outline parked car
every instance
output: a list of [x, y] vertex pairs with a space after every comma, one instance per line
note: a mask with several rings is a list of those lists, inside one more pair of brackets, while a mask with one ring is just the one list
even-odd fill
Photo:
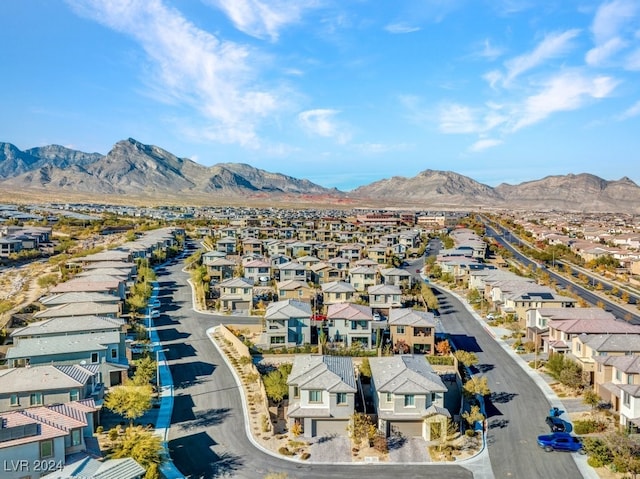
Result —
[[151, 301], [150, 299], [148, 306], [151, 308], [159, 308], [161, 305], [160, 300], [156, 299], [152, 299]]
[[558, 417], [554, 416], [547, 416], [545, 420], [546, 424], [550, 427], [551, 432], [565, 432], [566, 428], [566, 426], [563, 420]]
[[582, 442], [580, 438], [565, 432], [555, 432], [548, 435], [542, 435], [538, 436], [537, 441], [538, 445], [548, 452], [557, 451], [577, 452], [581, 454], [585, 454]]
[[160, 311], [156, 310], [152, 310], [151, 313], [151, 318], [155, 319], [159, 318], [160, 314], [161, 314]]

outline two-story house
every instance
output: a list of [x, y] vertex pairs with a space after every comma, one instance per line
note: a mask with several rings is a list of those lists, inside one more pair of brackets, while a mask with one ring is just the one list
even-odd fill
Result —
[[324, 305], [328, 305], [347, 302], [354, 302], [356, 298], [355, 295], [355, 289], [351, 284], [340, 281], [334, 281], [336, 282], [326, 283], [321, 285]]
[[385, 268], [380, 271], [382, 278], [382, 282], [387, 285], [391, 285], [398, 286], [401, 290], [405, 290], [411, 288], [412, 282], [412, 275], [408, 271], [398, 268]]
[[381, 312], [387, 316], [392, 309], [402, 307], [401, 298], [401, 291], [398, 286], [381, 284], [368, 287], [369, 304], [372, 310]]
[[296, 280], [305, 282], [308, 281], [307, 272], [305, 266], [301, 264], [296, 261], [290, 261], [290, 262], [278, 265], [276, 271], [278, 274], [278, 280], [281, 281], [292, 280]]
[[226, 280], [233, 278], [235, 267], [236, 269], [236, 263], [228, 259], [221, 257], [208, 256], [206, 260], [203, 254], [203, 263], [206, 267], [211, 283], [220, 283]]
[[619, 422], [628, 431], [634, 433], [640, 433], [640, 355], [626, 355], [624, 356], [598, 356], [594, 358], [597, 364], [594, 381], [594, 391], [605, 401], [611, 402], [613, 411], [619, 414]]
[[448, 389], [423, 356], [405, 355], [398, 355], [390, 357], [370, 358], [372, 395], [375, 409], [378, 415], [378, 429], [388, 436], [395, 433], [408, 437], [421, 437], [428, 441], [435, 439], [431, 437], [432, 430], [431, 426], [434, 422], [440, 430], [439, 436], [446, 435], [446, 423], [451, 414], [444, 406], [444, 396]]
[[244, 269], [244, 278], [250, 280], [254, 284], [266, 283], [272, 279], [272, 267], [270, 262], [259, 259], [255, 259], [244, 263], [243, 265]]
[[404, 308], [390, 310], [388, 318], [388, 324], [394, 351], [401, 353], [422, 354], [433, 354], [435, 350], [435, 342], [436, 322], [433, 313]]
[[275, 302], [268, 305], [264, 318], [265, 322], [264, 330], [261, 339], [261, 344], [266, 348], [289, 347], [300, 346], [311, 341], [310, 337], [311, 333], [310, 323], [311, 319], [311, 305], [305, 302], [290, 299]]
[[287, 416], [290, 428], [297, 423], [303, 426], [303, 433], [305, 437], [310, 437], [334, 435], [347, 436], [347, 428], [350, 418], [354, 412], [357, 388], [354, 368], [351, 357], [346, 357], [311, 355], [295, 355], [292, 368], [287, 381], [289, 388], [289, 405], [287, 411]]
[[222, 310], [233, 311], [250, 311], [252, 307], [253, 297], [253, 283], [243, 278], [232, 278], [219, 283], [220, 293], [220, 305]]
[[309, 286], [309, 284], [301, 281], [293, 280], [286, 280], [288, 281], [277, 282], [276, 287], [279, 300], [293, 299], [301, 301], [312, 301], [315, 297], [315, 289]]
[[348, 303], [336, 303], [329, 305], [327, 312], [327, 337], [329, 341], [349, 347], [357, 343], [361, 345], [365, 349], [371, 349], [372, 333], [372, 322], [373, 318], [371, 308], [367, 306]]
[[357, 292], [366, 292], [370, 286], [373, 286], [377, 284], [377, 271], [373, 268], [369, 266], [357, 266], [349, 269], [349, 281], [353, 286]]
[[98, 367], [90, 365], [78, 365], [43, 365], [20, 368], [12, 368], [0, 370], [0, 412], [80, 400], [90, 398], [101, 401], [104, 390]]

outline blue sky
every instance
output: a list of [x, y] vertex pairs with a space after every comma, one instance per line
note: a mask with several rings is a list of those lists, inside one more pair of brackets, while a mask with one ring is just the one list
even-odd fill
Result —
[[518, 183], [550, 175], [589, 172], [610, 180], [627, 176], [640, 184], [640, 3], [636, 0], [374, 0], [1, 0], [0, 61], [1, 139], [23, 149], [51, 144], [106, 154], [117, 141], [131, 137], [209, 166], [221, 162], [239, 162], [346, 190], [391, 176], [411, 177], [426, 169], [454, 171], [486, 184]]

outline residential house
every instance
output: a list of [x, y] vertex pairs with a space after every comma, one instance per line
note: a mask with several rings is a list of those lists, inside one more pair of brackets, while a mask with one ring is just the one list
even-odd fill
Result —
[[355, 289], [351, 284], [341, 281], [336, 281], [329, 283], [321, 284], [324, 305], [328, 305], [346, 302], [353, 302], [356, 300]]
[[253, 297], [253, 283], [243, 278], [232, 278], [222, 282], [218, 285], [220, 289], [220, 306], [221, 310], [232, 311], [250, 311], [252, 307]]
[[410, 309], [402, 308], [400, 309], [391, 309], [388, 318], [388, 322], [392, 343], [395, 351], [402, 353], [423, 354], [433, 354], [435, 350], [436, 321], [433, 313]]
[[573, 338], [570, 347], [570, 355], [577, 360], [581, 366], [584, 373], [590, 373], [590, 384], [593, 384], [595, 373], [595, 358], [601, 356], [616, 356], [635, 355], [640, 356], [640, 333], [638, 334], [581, 334]]
[[397, 356], [370, 358], [371, 374], [371, 387], [374, 405], [378, 418], [378, 429], [388, 437], [393, 434], [399, 434], [405, 437], [420, 437], [427, 441], [438, 439], [430, 436], [434, 428], [430, 426], [435, 423], [440, 430], [439, 436], [447, 435], [446, 426], [450, 413], [444, 406], [444, 396], [448, 389], [442, 380], [423, 356], [405, 355], [395, 355]]
[[386, 264], [387, 260], [387, 248], [384, 246], [379, 244], [377, 245], [373, 245], [366, 249], [368, 258], [374, 261], [378, 264]]
[[367, 291], [369, 296], [369, 305], [375, 312], [376, 310], [388, 315], [391, 309], [402, 307], [401, 298], [401, 289], [397, 286], [382, 284], [378, 285], [370, 286]]
[[116, 318], [122, 315], [123, 302], [119, 297], [105, 293], [95, 292], [70, 292], [66, 293], [56, 294], [40, 299], [40, 303], [47, 309], [34, 313], [34, 319], [43, 319], [57, 317], [87, 315], [96, 315]]
[[348, 436], [347, 428], [350, 418], [354, 413], [357, 388], [354, 368], [351, 357], [346, 357], [311, 355], [296, 355], [287, 382], [289, 389], [289, 405], [287, 411], [287, 417], [290, 430], [296, 423], [302, 425], [304, 437], [330, 436], [334, 435], [343, 436]]
[[244, 271], [244, 278], [255, 284], [266, 283], [272, 279], [272, 267], [270, 262], [268, 261], [258, 259], [254, 259], [244, 263], [243, 265]]
[[12, 368], [0, 370], [0, 412], [6, 412], [11, 410], [63, 403], [90, 398], [101, 400], [104, 391], [98, 365], [43, 365], [20, 368]]
[[223, 237], [217, 240], [216, 245], [216, 251], [230, 255], [237, 254], [237, 241], [235, 237], [230, 237], [226, 236], [228, 237]]
[[372, 345], [372, 322], [373, 318], [371, 308], [367, 306], [348, 303], [343, 303], [329, 304], [326, 317], [327, 327], [326, 333], [328, 340], [335, 344], [350, 347], [356, 344], [360, 344], [365, 349], [371, 349]]
[[315, 299], [316, 290], [308, 285], [310, 284], [301, 281], [293, 280], [288, 280], [276, 283], [276, 288], [279, 300], [293, 299], [297, 300], [310, 302], [314, 297]]
[[289, 347], [300, 346], [311, 341], [311, 330], [310, 326], [311, 316], [311, 307], [309, 303], [288, 299], [287, 300], [275, 302], [268, 305], [264, 318], [265, 326], [261, 340], [261, 344], [266, 348]]
[[87, 277], [75, 277], [67, 281], [54, 286], [49, 292], [54, 293], [81, 292], [101, 292], [113, 295], [123, 300], [126, 298], [127, 290], [126, 278], [110, 276], [100, 276], [96, 277], [91, 276]]
[[296, 261], [290, 261], [290, 262], [278, 265], [275, 271], [279, 273], [278, 281], [282, 281], [289, 280], [308, 281], [307, 272], [305, 266], [301, 264]]
[[102, 479], [143, 479], [146, 473], [145, 467], [143, 467], [131, 457], [115, 459], [106, 459], [102, 458], [98, 459], [87, 455], [86, 457], [67, 465], [63, 468], [47, 476], [47, 479], [77, 479], [81, 478]]
[[357, 292], [366, 292], [370, 286], [376, 285], [378, 276], [377, 270], [369, 266], [355, 266], [349, 270], [349, 281]]
[[325, 262], [320, 262], [313, 264], [310, 268], [311, 281], [315, 284], [319, 284], [320, 285], [333, 282], [339, 281], [344, 279], [344, 272], [339, 270]]
[[[54, 473], [65, 465], [66, 458], [74, 454], [86, 451], [85, 436], [89, 436], [93, 433], [91, 417], [99, 410], [91, 400], [73, 402], [47, 407], [43, 406], [0, 414], [0, 463], [5, 465], [2, 472], [3, 479], [21, 479], [42, 477], [45, 472]], [[36, 464], [41, 465], [36, 472]], [[6, 467], [12, 464], [16, 467]]]
[[226, 280], [233, 278], [234, 272], [236, 268], [236, 263], [228, 259], [219, 257], [214, 258], [210, 256], [205, 259], [203, 254], [203, 263], [206, 267], [211, 283], [220, 283]]
[[411, 288], [412, 282], [412, 275], [407, 271], [403, 269], [397, 268], [385, 268], [380, 271], [383, 283], [387, 285], [391, 285], [398, 286], [402, 290], [406, 290]]
[[611, 403], [613, 411], [619, 414], [619, 422], [627, 431], [640, 435], [640, 355], [625, 355], [623, 356], [595, 356], [596, 368], [594, 383], [594, 390], [603, 400]]
[[533, 341], [537, 348], [542, 348], [544, 352], [549, 352], [549, 324], [553, 322], [567, 320], [606, 320], [611, 321], [615, 320], [615, 316], [601, 308], [594, 307], [590, 308], [553, 308], [549, 307], [532, 309], [527, 312], [526, 327], [526, 337], [529, 341]]

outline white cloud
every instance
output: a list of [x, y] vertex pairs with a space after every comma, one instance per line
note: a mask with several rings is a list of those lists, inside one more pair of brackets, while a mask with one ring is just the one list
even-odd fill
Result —
[[614, 37], [588, 51], [585, 58], [587, 64], [594, 66], [598, 66], [603, 64], [612, 56], [619, 51], [625, 48], [626, 44], [623, 40], [617, 37]]
[[595, 46], [586, 54], [586, 61], [589, 65], [596, 66], [600, 66], [613, 57], [617, 53], [625, 48], [629, 44], [624, 39], [626, 35], [632, 35], [635, 30], [634, 21], [638, 12], [638, 6], [637, 1], [623, 0], [614, 0], [600, 5], [594, 17], [591, 29], [594, 39]]
[[507, 73], [504, 79], [504, 84], [507, 85], [517, 78], [521, 74], [542, 64], [549, 59], [561, 56], [567, 52], [571, 47], [571, 41], [580, 33], [580, 29], [572, 29], [559, 33], [553, 33], [546, 36], [536, 47], [532, 52], [516, 57], [506, 62]]
[[591, 29], [597, 45], [604, 43], [614, 37], [618, 36], [623, 26], [636, 16], [638, 5], [635, 0], [614, 0], [614, 1], [603, 3], [598, 9], [594, 17]]
[[640, 47], [632, 52], [625, 58], [624, 67], [627, 70], [636, 71], [640, 71]]
[[420, 27], [413, 26], [403, 23], [395, 23], [393, 24], [389, 24], [383, 28], [388, 32], [394, 34], [401, 34], [412, 33], [420, 30]]
[[332, 109], [316, 109], [309, 110], [299, 113], [298, 118], [303, 128], [309, 133], [313, 135], [329, 138], [333, 138], [341, 144], [345, 143], [349, 140], [350, 136], [343, 123], [337, 121], [335, 117], [340, 111]]
[[485, 39], [482, 50], [478, 54], [479, 56], [490, 60], [494, 60], [500, 56], [504, 53], [503, 49], [496, 47], [491, 44], [489, 39]]
[[108, 2], [97, 0], [68, 0], [73, 9], [78, 13], [117, 31], [132, 37], [146, 53], [149, 64], [144, 74], [144, 80], [151, 90], [147, 92], [163, 102], [187, 105], [199, 112], [204, 118], [193, 123], [206, 123], [199, 136], [224, 143], [236, 143], [249, 147], [256, 147], [259, 143], [256, 131], [259, 122], [276, 111], [283, 104], [278, 94], [254, 83], [257, 73], [251, 65], [256, 63], [255, 53], [237, 43], [222, 41], [197, 27], [185, 19], [178, 11], [163, 4], [162, 0], [115, 0]]
[[481, 139], [477, 141], [469, 147], [469, 151], [476, 152], [488, 149], [499, 145], [503, 143], [503, 140], [485, 138], [487, 139]]
[[479, 127], [475, 117], [476, 113], [470, 108], [466, 106], [458, 104], [448, 104], [440, 108], [439, 115], [439, 130], [444, 133], [473, 133], [478, 131]]
[[513, 129], [514, 131], [526, 126], [542, 121], [552, 114], [559, 111], [569, 111], [578, 109], [591, 99], [599, 99], [608, 96], [618, 84], [613, 78], [605, 76], [588, 77], [577, 72], [570, 72], [558, 75], [550, 79], [541, 92], [526, 99]]
[[294, 1], [282, 0], [267, 1], [261, 0], [207, 0], [207, 2], [223, 11], [230, 19], [237, 29], [251, 36], [261, 39], [268, 38], [272, 41], [278, 41], [280, 30], [288, 25], [299, 22], [304, 11], [315, 6], [318, 1], [308, 0], [298, 0]]
[[634, 104], [622, 113], [618, 118], [620, 120], [624, 120], [635, 117], [639, 115], [640, 115], [640, 100]]
[[502, 80], [503, 76], [499, 71], [495, 70], [489, 72], [485, 74], [482, 78], [488, 82], [491, 88], [495, 88], [498, 82]]

